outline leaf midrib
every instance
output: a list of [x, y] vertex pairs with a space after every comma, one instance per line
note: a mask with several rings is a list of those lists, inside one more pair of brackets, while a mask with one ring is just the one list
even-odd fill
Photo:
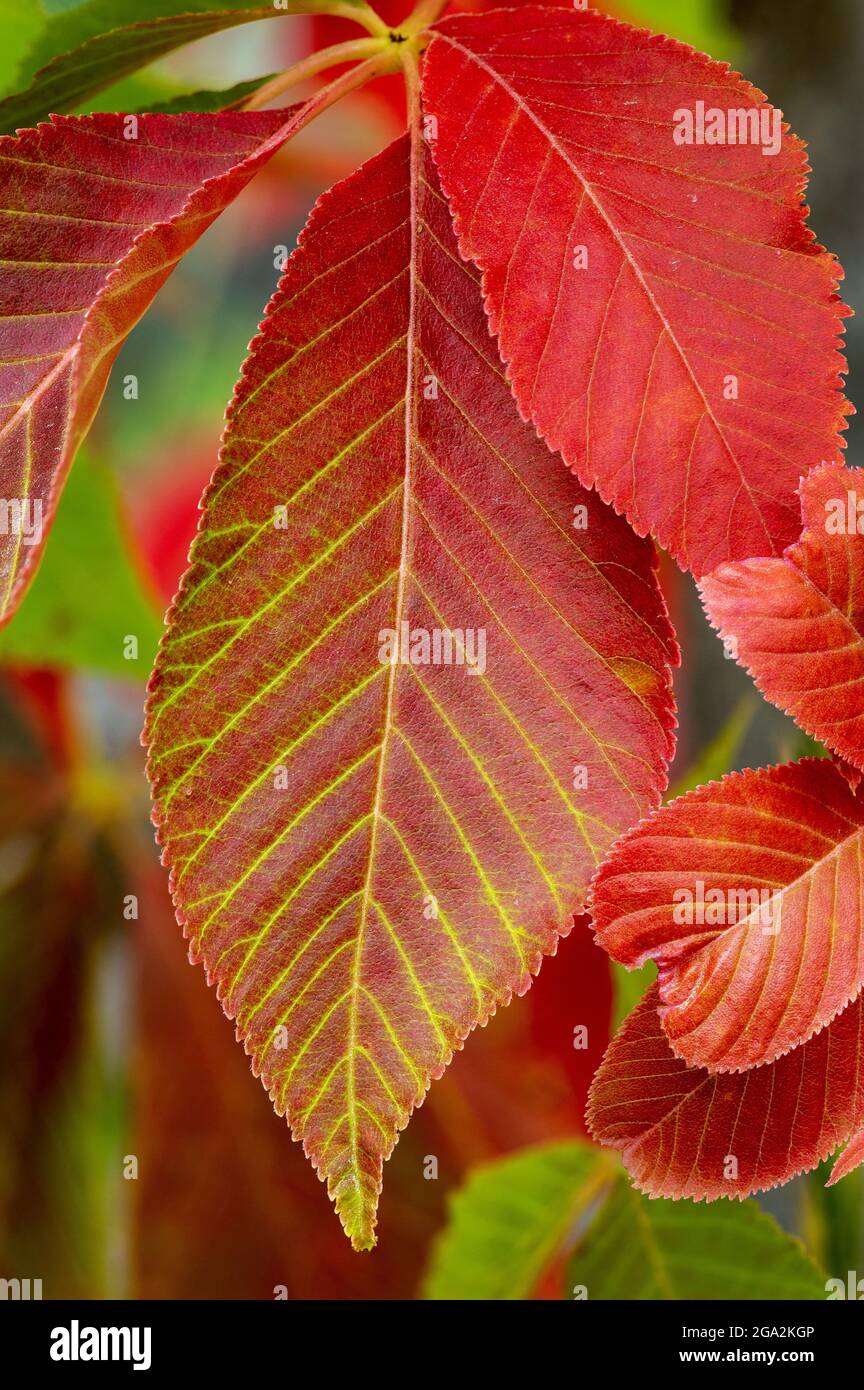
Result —
[[[363, 952], [372, 896], [372, 880], [375, 867], [378, 830], [382, 814], [385, 775], [394, 727], [394, 707], [398, 664], [392, 660], [388, 673], [385, 700], [383, 733], [379, 748], [366, 871], [359, 912], [359, 919], [351, 973], [346, 1076], [346, 1106], [351, 1152], [352, 1174], [356, 1187], [360, 1190], [360, 1168], [357, 1149], [358, 1107], [356, 1092], [356, 1068]], [[405, 597], [412, 556], [411, 536], [412, 502], [411, 492], [413, 452], [415, 441], [415, 353], [418, 271], [417, 262], [418, 214], [417, 201], [422, 153], [416, 119], [410, 122], [409, 193], [410, 248], [408, 270], [408, 319], [405, 339], [406, 381], [403, 403], [405, 419], [404, 440], [405, 466], [402, 485], [402, 514], [399, 564], [397, 573], [393, 629], [399, 635], [405, 604]]]

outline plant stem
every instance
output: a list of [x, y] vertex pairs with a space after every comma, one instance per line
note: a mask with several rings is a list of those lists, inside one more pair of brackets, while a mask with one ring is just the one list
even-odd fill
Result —
[[[395, 46], [389, 44], [385, 47], [380, 47], [377, 54], [356, 65], [327, 84], [306, 101], [301, 110], [295, 113], [295, 134], [342, 97], [362, 86], [383, 72], [391, 71], [394, 65], [390, 50]], [[244, 109], [248, 103], [233, 109]], [[251, 101], [258, 94], [253, 94]]]
[[242, 102], [238, 109], [252, 110], [261, 108], [274, 98], [317, 73], [344, 62], [371, 58], [386, 51], [383, 45], [385, 41], [380, 38], [369, 38], [349, 41], [330, 46], [307, 57], [264, 84]]
[[[325, 87], [317, 96], [323, 99], [320, 105], [316, 99], [310, 118], [345, 93], [363, 85], [375, 77], [402, 67], [404, 71], [413, 120], [419, 117], [419, 81], [416, 58], [428, 41], [426, 30], [443, 12], [449, 0], [421, 0], [398, 30], [392, 32], [364, 0], [353, 3], [332, 4], [330, 0], [297, 0], [311, 9], [351, 19], [368, 29], [372, 37], [332, 45], [308, 56], [261, 86], [247, 98], [230, 109], [249, 110], [259, 109], [294, 86], [330, 67], [355, 60], [364, 60], [348, 74]], [[394, 32], [403, 40], [408, 42], [394, 42]]]
[[349, 0], [340, 4], [333, 4], [326, 0], [320, 0], [320, 10], [325, 13], [347, 19], [358, 24], [367, 29], [370, 34], [376, 37], [385, 38], [389, 35], [390, 29], [365, 0], [357, 0], [356, 4]]
[[419, 3], [400, 28], [402, 32], [413, 36], [427, 28], [437, 20], [446, 7], [448, 0], [419, 0]]
[[421, 108], [420, 99], [420, 85], [417, 58], [413, 45], [405, 44], [399, 55], [404, 74], [407, 96], [407, 122], [409, 131], [413, 132], [415, 127], [419, 128]]

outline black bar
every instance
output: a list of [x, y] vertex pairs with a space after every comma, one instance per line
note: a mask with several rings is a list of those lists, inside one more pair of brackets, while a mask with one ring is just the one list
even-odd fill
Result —
[[[0, 1342], [4, 1365], [57, 1377], [131, 1374], [138, 1380], [192, 1369], [198, 1378], [214, 1372], [220, 1385], [235, 1374], [245, 1385], [266, 1375], [306, 1379], [315, 1359], [328, 1380], [342, 1360], [353, 1373], [388, 1365], [402, 1378], [431, 1380], [435, 1358], [442, 1357], [440, 1376], [463, 1383], [473, 1361], [487, 1378], [513, 1366], [510, 1350], [522, 1318], [533, 1341], [523, 1344], [522, 1358], [548, 1369], [551, 1355], [566, 1358], [560, 1370], [569, 1377], [598, 1374], [601, 1369], [656, 1373], [675, 1367], [701, 1376], [703, 1367], [714, 1365], [734, 1373], [740, 1367], [758, 1367], [771, 1374], [801, 1365], [821, 1377], [856, 1364], [861, 1344], [862, 1316], [835, 1299], [817, 1302], [657, 1303], [608, 1302], [532, 1303], [501, 1315], [472, 1306], [432, 1303], [385, 1312], [372, 1300], [353, 1310], [341, 1302], [311, 1305], [297, 1301], [237, 1302], [0, 1302]], [[457, 1332], [458, 1344], [446, 1334], [451, 1326]], [[103, 1359], [88, 1359], [93, 1350]]]

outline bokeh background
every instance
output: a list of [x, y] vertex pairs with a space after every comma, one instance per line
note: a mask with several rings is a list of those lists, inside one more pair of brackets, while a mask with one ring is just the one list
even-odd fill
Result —
[[[215, 464], [225, 403], [278, 275], [279, 248], [290, 249], [316, 195], [400, 132], [401, 95], [390, 80], [346, 99], [273, 160], [182, 263], [122, 351], [85, 451], [76, 462], [38, 580], [0, 645], [0, 1276], [42, 1277], [45, 1297], [268, 1298], [283, 1284], [292, 1299], [411, 1299], [417, 1291], [451, 1193], [475, 1164], [545, 1139], [579, 1135], [587, 1086], [633, 986], [613, 976], [582, 922], [547, 963], [531, 992], [474, 1035], [403, 1134], [387, 1170], [377, 1251], [353, 1254], [309, 1165], [267, 1100], [200, 970], [189, 967], [154, 844], [139, 740], [144, 692], [165, 609], [185, 565], [200, 494]], [[726, 58], [766, 91], [810, 147], [812, 216], [817, 235], [845, 264], [848, 302], [862, 304], [861, 88], [864, 81], [864, 4], [848, 0], [618, 0], [602, 7]], [[792, 722], [763, 703], [706, 626], [690, 580], [664, 563], [664, 585], [685, 655], [677, 683], [681, 725], [674, 789], [741, 767], [785, 760], [808, 749]], [[287, 17], [199, 41], [99, 98], [95, 109], [134, 110], [192, 91], [277, 72], [312, 48], [358, 33], [338, 21]], [[764, 1202], [834, 1273], [862, 1267], [864, 1191], [860, 1172], [826, 1193], [819, 1173], [769, 1195]], [[75, 7], [75, 0], [0, 0], [0, 95], [15, 89], [17, 66], [52, 13]], [[864, 377], [863, 322], [848, 321], [851, 397]], [[410, 6], [389, 1], [380, 11], [396, 23]], [[851, 420], [850, 460], [857, 463], [861, 425]], [[572, 1048], [577, 1025], [588, 1026], [589, 1049]], [[438, 1158], [438, 1179], [423, 1177], [428, 1155]], [[129, 376], [137, 378], [137, 400], [123, 390]], [[130, 3], [130, 19], [146, 16], [147, 6]], [[556, 1296], [551, 1282], [535, 1295]]]

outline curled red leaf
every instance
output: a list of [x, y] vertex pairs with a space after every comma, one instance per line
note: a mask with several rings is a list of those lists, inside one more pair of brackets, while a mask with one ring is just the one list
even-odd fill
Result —
[[774, 1060], [816, 1033], [858, 994], [864, 979], [864, 808], [832, 761], [811, 759], [796, 764], [734, 774], [694, 790], [664, 806], [618, 842], [599, 871], [592, 890], [592, 910], [599, 943], [615, 958], [631, 968], [651, 958], [659, 964], [658, 1000], [661, 1022], [674, 1052], [687, 1062], [720, 1071], [741, 1070]]
[[726, 640], [727, 647], [753, 677], [761, 692], [858, 771], [864, 770], [864, 473], [835, 463], [816, 468], [802, 480], [800, 490], [803, 526], [801, 537], [779, 558], [753, 558], [725, 565], [703, 579], [700, 588], [707, 615]]
[[618, 1149], [638, 1188], [651, 1196], [686, 1197], [702, 1200], [744, 1196], [784, 1183], [797, 1174], [815, 1168], [858, 1128], [864, 1118], [864, 1000], [860, 997], [817, 1036], [772, 1064], [731, 1076], [689, 1066], [673, 1053], [658, 1014], [657, 986], [653, 986], [613, 1039], [593, 1082], [587, 1117], [591, 1133], [601, 1143]]

